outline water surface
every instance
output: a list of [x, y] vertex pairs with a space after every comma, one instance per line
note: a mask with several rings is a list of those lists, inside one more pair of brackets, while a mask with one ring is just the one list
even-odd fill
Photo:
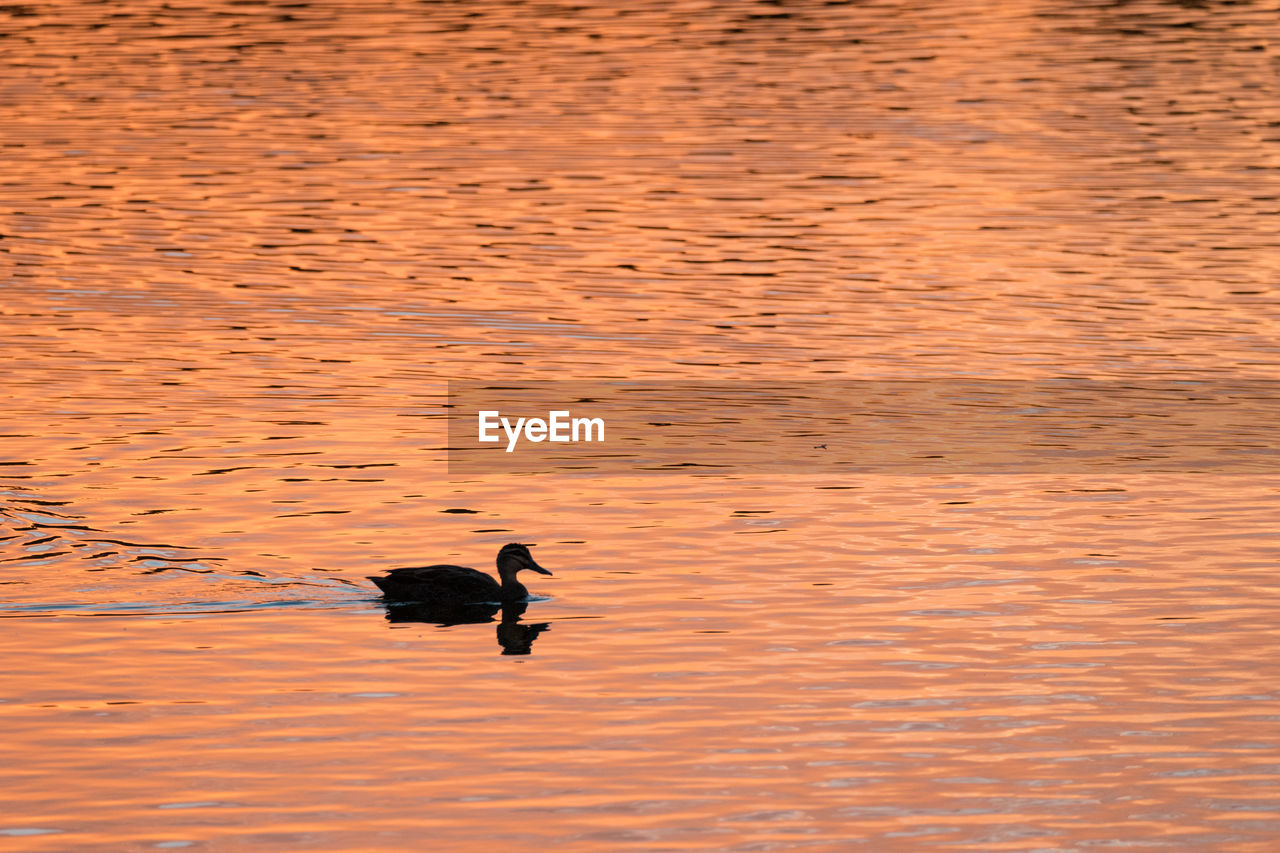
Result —
[[[0, 434], [1, 847], [20, 851], [193, 849], [456, 850], [1083, 850], [1102, 847], [1269, 851], [1280, 831], [1275, 477], [1201, 472], [849, 473], [741, 466], [708, 474], [587, 469], [551, 475], [448, 472], [445, 396], [448, 381], [803, 382], [928, 379], [1274, 382], [1277, 370], [1275, 13], [1258, 5], [1184, 2], [526, 4], [34, 3], [0, 7], [0, 108], [6, 175], [0, 182], [5, 418]], [[550, 570], [524, 613], [444, 626], [384, 605], [364, 577], [393, 566], [446, 561], [485, 568], [506, 541], [529, 541]]]

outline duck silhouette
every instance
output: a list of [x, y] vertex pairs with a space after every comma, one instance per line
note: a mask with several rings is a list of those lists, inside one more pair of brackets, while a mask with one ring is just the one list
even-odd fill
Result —
[[502, 604], [527, 600], [529, 592], [517, 579], [518, 572], [529, 569], [545, 575], [552, 574], [533, 559], [526, 544], [511, 543], [502, 547], [497, 554], [496, 563], [500, 582], [475, 569], [452, 565], [434, 565], [422, 567], [408, 567], [389, 570], [384, 576], [368, 578], [380, 589], [386, 599], [395, 601], [418, 602], [439, 607], [448, 607], [484, 603]]

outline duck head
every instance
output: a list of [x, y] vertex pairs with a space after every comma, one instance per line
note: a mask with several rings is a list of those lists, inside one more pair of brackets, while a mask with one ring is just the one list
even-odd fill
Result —
[[500, 576], [513, 578], [520, 570], [529, 569], [548, 576], [553, 573], [537, 564], [528, 550], [530, 546], [518, 543], [510, 543], [501, 548], [497, 557], [497, 567]]

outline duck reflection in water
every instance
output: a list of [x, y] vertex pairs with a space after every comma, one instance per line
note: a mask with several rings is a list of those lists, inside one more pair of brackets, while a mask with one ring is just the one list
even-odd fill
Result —
[[550, 623], [524, 623], [519, 620], [528, 607], [528, 602], [509, 602], [501, 605], [491, 604], [447, 605], [386, 601], [386, 621], [393, 623], [406, 623], [415, 622], [449, 626], [464, 624], [477, 624], [495, 622], [494, 616], [501, 612], [496, 629], [497, 639], [504, 655], [529, 655], [535, 639], [550, 627]]

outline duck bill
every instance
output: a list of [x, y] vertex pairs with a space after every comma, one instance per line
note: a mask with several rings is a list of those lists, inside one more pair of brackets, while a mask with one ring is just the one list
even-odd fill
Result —
[[544, 575], [552, 576], [552, 572], [544, 568], [530, 560], [528, 568]]

